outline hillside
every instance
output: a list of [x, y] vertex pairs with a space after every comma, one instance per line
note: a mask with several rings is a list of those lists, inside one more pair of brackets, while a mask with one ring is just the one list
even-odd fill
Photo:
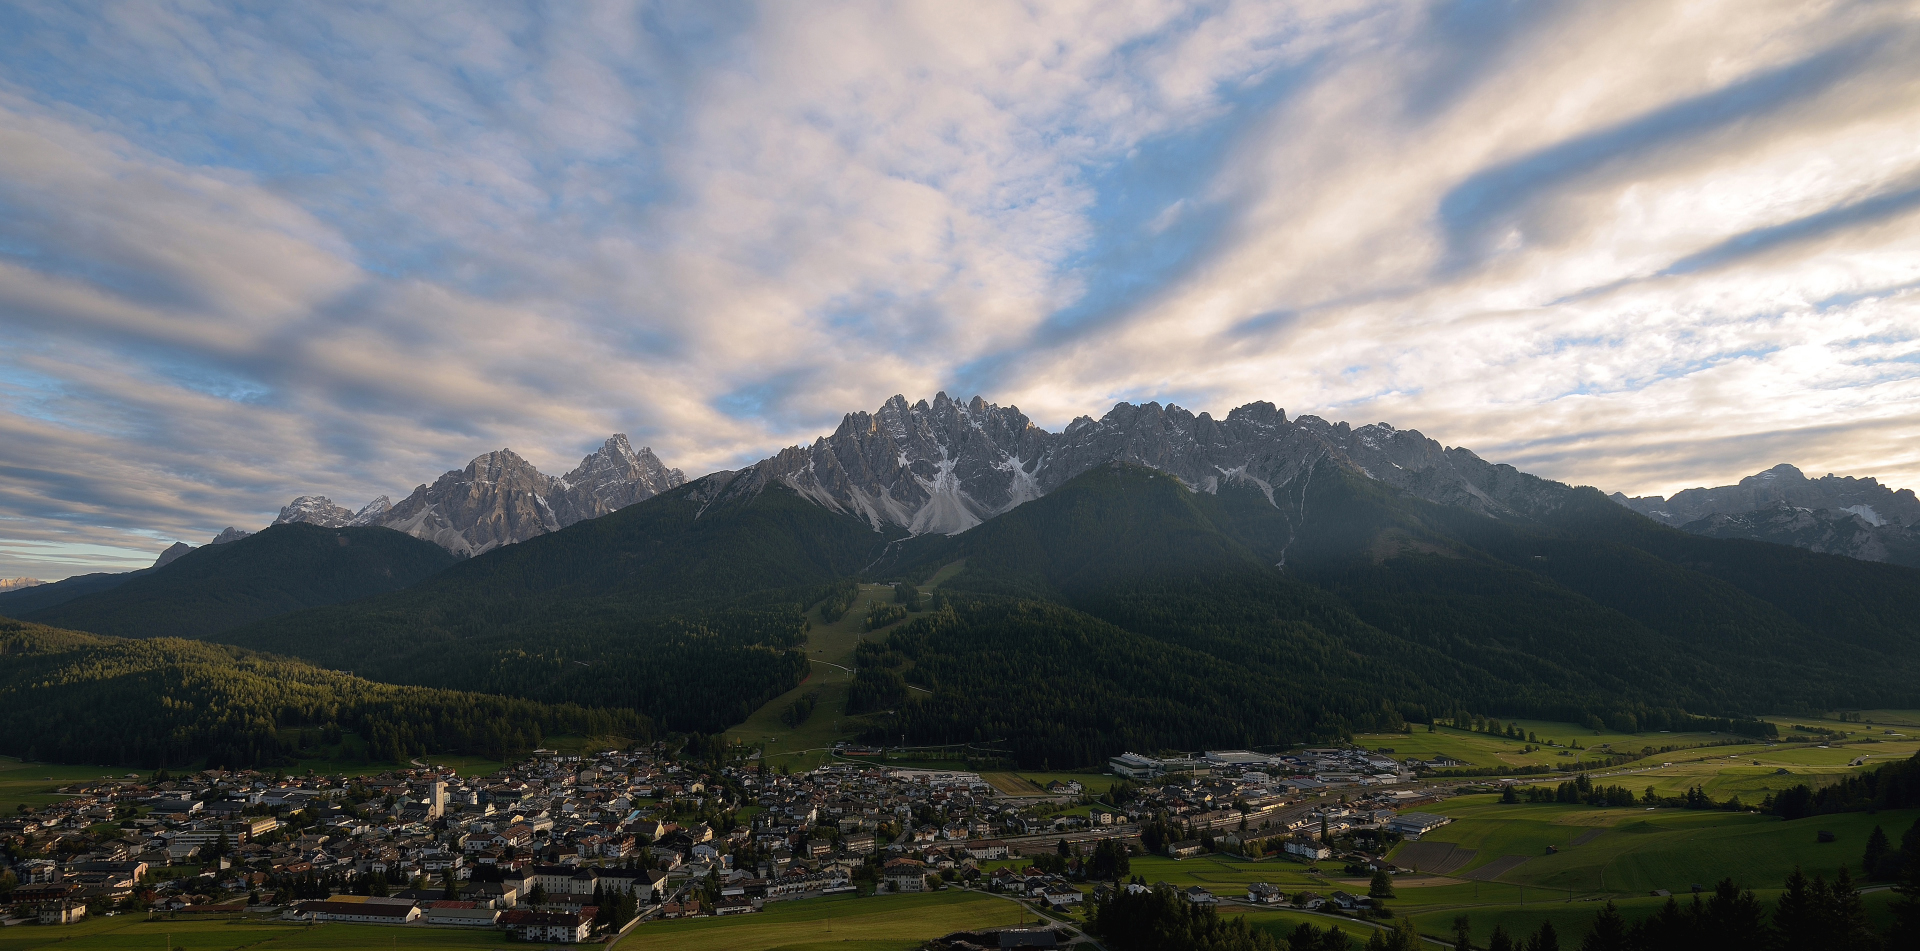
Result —
[[8, 711], [8, 729], [0, 732], [0, 753], [56, 762], [160, 766], [204, 763], [233, 766], [290, 764], [299, 742], [279, 731], [308, 727], [322, 735], [348, 731], [366, 739], [373, 760], [393, 761], [428, 752], [461, 751], [499, 758], [538, 746], [543, 734], [651, 736], [651, 722], [629, 710], [591, 710], [573, 705], [549, 705], [482, 694], [382, 684], [300, 662], [202, 642], [165, 638], [134, 640], [101, 636], [0, 619], [0, 706]]
[[1599, 722], [1625, 730], [1692, 725], [1693, 717], [1920, 702], [1919, 572], [1773, 545], [1698, 537], [1656, 524], [1598, 495], [1511, 473], [1486, 480], [1514, 503], [1499, 513], [1424, 500], [1329, 455], [1277, 485], [1231, 480], [1200, 491], [1158, 469], [1106, 462], [962, 534], [911, 536], [829, 508], [776, 482], [741, 491], [738, 474], [715, 474], [611, 514], [461, 562], [403, 591], [278, 617], [218, 633], [214, 639], [401, 683], [636, 709], [670, 728], [713, 733], [739, 723], [806, 675], [806, 609], [845, 579], [924, 582], [949, 565], [933, 611], [896, 628], [888, 643], [863, 646], [846, 712], [895, 711], [873, 722], [872, 739], [1005, 742], [1025, 765], [1091, 762], [1120, 749], [1280, 744], [1461, 712]]
[[272, 620], [217, 635], [224, 642], [301, 657], [393, 682], [487, 691], [541, 699], [634, 707], [677, 729], [717, 732], [743, 720], [768, 699], [792, 688], [805, 674], [803, 603], [828, 582], [857, 573], [883, 550], [889, 537], [778, 489], [742, 501], [714, 504], [729, 474], [708, 477], [615, 512], [467, 560], [406, 591]]
[[1542, 521], [1490, 518], [1413, 499], [1331, 467], [1280, 506], [1252, 491], [1191, 492], [1168, 475], [1110, 465], [959, 536], [905, 542], [884, 568], [914, 580], [963, 557], [967, 567], [940, 589], [944, 611], [904, 626], [864, 660], [898, 668], [906, 681], [935, 689], [932, 698], [908, 697], [876, 669], [864, 680], [897, 717], [872, 731], [927, 742], [1006, 741], [1026, 762], [1087, 762], [1115, 749], [1269, 744], [1332, 736], [1351, 728], [1385, 729], [1459, 708], [1642, 728], [1684, 724], [1690, 714], [1743, 714], [1803, 706], [1913, 702], [1919, 632], [1902, 599], [1920, 594], [1920, 573], [1774, 546], [1698, 538], [1652, 524], [1584, 489]]
[[33, 611], [21, 612], [25, 618], [48, 625], [124, 637], [205, 637], [249, 623], [305, 608], [336, 604], [407, 587], [455, 563], [454, 557], [436, 546], [395, 531], [377, 528], [329, 528], [285, 523], [228, 544], [204, 546], [109, 589]]
[[97, 572], [74, 576], [58, 581], [0, 593], [0, 616], [22, 616], [92, 594], [116, 588], [135, 578], [151, 573], [154, 569], [145, 568], [127, 572]]

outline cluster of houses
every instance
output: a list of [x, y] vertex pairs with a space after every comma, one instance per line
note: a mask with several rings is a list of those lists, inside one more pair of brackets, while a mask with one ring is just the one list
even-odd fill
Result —
[[703, 882], [730, 871], [727, 837], [704, 823], [676, 824], [671, 816], [705, 812], [722, 777], [680, 766], [644, 750], [585, 758], [548, 751], [488, 777], [458, 777], [452, 770], [423, 768], [366, 776], [277, 778], [260, 773], [212, 770], [177, 779], [142, 779], [137, 773], [64, 787], [65, 799], [41, 810], [0, 819], [0, 837], [11, 854], [44, 856], [15, 864], [6, 919], [71, 924], [93, 911], [140, 908], [187, 914], [267, 912], [298, 920], [495, 927], [531, 940], [578, 941], [591, 933], [601, 901], [625, 897], [647, 915], [675, 906], [705, 908], [695, 895]]
[[1165, 847], [1173, 858], [1189, 857], [1223, 845], [1234, 850], [1282, 851], [1312, 862], [1332, 856], [1326, 840], [1360, 830], [1387, 830], [1401, 837], [1416, 837], [1431, 827], [1413, 828], [1400, 812], [1436, 800], [1433, 793], [1405, 785], [1412, 775], [1388, 756], [1345, 747], [1269, 755], [1247, 751], [1213, 751], [1174, 758], [1154, 758], [1128, 752], [1109, 761], [1112, 771], [1139, 784], [1137, 797], [1117, 809], [1094, 808], [1088, 822], [1094, 826], [1138, 824], [1158, 815], [1175, 821], [1191, 836]]
[[1152, 780], [1180, 773], [1228, 772], [1288, 793], [1317, 793], [1331, 787], [1391, 785], [1411, 780], [1414, 776], [1406, 764], [1399, 763], [1387, 755], [1358, 748], [1312, 748], [1293, 752], [1269, 754], [1243, 750], [1211, 751], [1175, 757], [1151, 757], [1129, 752], [1109, 758], [1108, 767], [1113, 774], [1135, 780]]
[[1326, 857], [1325, 836], [1360, 826], [1417, 835], [1428, 829], [1404, 809], [1425, 800], [1402, 787], [1393, 761], [1357, 749], [1315, 749], [1284, 755], [1220, 751], [1175, 758], [1114, 757], [1113, 770], [1140, 783], [1127, 803], [1085, 808], [1078, 782], [1054, 781], [1042, 797], [1010, 797], [971, 772], [899, 769], [852, 761], [789, 776], [751, 762], [704, 768], [675, 761], [657, 747], [582, 756], [546, 751], [491, 775], [461, 777], [450, 769], [423, 767], [358, 777], [284, 777], [212, 770], [176, 779], [130, 775], [68, 786], [60, 803], [0, 821], [0, 839], [11, 854], [44, 856], [15, 864], [10, 916], [61, 925], [105, 909], [154, 909], [182, 914], [272, 914], [295, 920], [501, 929], [527, 940], [570, 944], [623, 921], [753, 913], [771, 902], [853, 891], [916, 892], [963, 880], [1061, 906], [1081, 902], [1080, 875], [1000, 868], [985, 874], [984, 864], [1052, 848], [1064, 834], [1084, 853], [1098, 837], [1138, 844], [1144, 822], [1170, 820], [1192, 837], [1167, 845], [1175, 858], [1211, 847], [1283, 847], [1311, 861]]
[[[489, 777], [461, 777], [447, 769], [419, 768], [370, 776], [277, 778], [255, 772], [212, 771], [157, 781], [134, 774], [64, 787], [65, 800], [39, 811], [0, 820], [0, 834], [17, 854], [45, 855], [12, 868], [19, 886], [6, 896], [11, 918], [70, 924], [93, 910], [148, 908], [183, 914], [271, 913], [295, 920], [492, 927], [532, 940], [575, 942], [590, 935], [602, 904], [627, 896], [641, 919], [752, 913], [768, 902], [852, 891], [861, 877], [882, 891], [926, 891], [1009, 853], [998, 832], [1023, 829], [1024, 816], [976, 774], [845, 765], [790, 776], [744, 764], [696, 771], [645, 750], [584, 757], [546, 751]], [[724, 828], [683, 818], [720, 812], [748, 818]]]

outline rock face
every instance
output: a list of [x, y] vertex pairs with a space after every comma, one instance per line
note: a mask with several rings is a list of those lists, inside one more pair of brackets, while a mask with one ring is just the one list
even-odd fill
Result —
[[668, 468], [647, 447], [635, 452], [625, 435], [615, 434], [564, 477], [548, 476], [508, 448], [476, 457], [463, 469], [448, 471], [431, 484], [419, 486], [397, 505], [383, 495], [354, 513], [321, 496], [300, 497], [283, 510], [275, 523], [300, 521], [325, 527], [377, 526], [394, 529], [434, 543], [457, 555], [469, 556], [560, 529], [582, 520], [601, 516], [686, 482], [680, 470]]
[[1857, 512], [1846, 510], [1803, 508], [1775, 501], [1753, 511], [1729, 514], [1717, 513], [1680, 526], [1685, 532], [1719, 538], [1739, 538], [1790, 545], [1812, 551], [1843, 555], [1861, 560], [1890, 562], [1920, 568], [1920, 531], [1893, 523], [1876, 524]]
[[607, 514], [683, 484], [687, 480], [680, 470], [667, 468], [647, 446], [636, 453], [625, 434], [615, 434], [607, 440], [600, 449], [585, 457], [577, 467], [560, 479], [567, 485], [562, 494], [566, 500], [564, 524]]
[[1000, 407], [978, 398], [961, 404], [943, 394], [914, 404], [897, 395], [874, 413], [849, 413], [833, 434], [804, 447], [793, 447], [727, 477], [721, 497], [755, 492], [778, 482], [823, 506], [863, 518], [875, 528], [956, 534], [1050, 491], [1095, 466], [1118, 460], [1173, 473], [1194, 490], [1212, 492], [1231, 482], [1255, 487], [1275, 501], [1277, 489], [1306, 478], [1321, 464], [1345, 466], [1429, 500], [1489, 514], [1535, 514], [1558, 505], [1568, 488], [1478, 458], [1466, 449], [1447, 448], [1421, 434], [1380, 423], [1356, 429], [1310, 416], [1292, 420], [1270, 402], [1249, 403], [1218, 419], [1173, 405], [1117, 403], [1102, 419], [1078, 418], [1057, 434], [1037, 427], [1015, 407]]
[[446, 472], [431, 485], [423, 485], [389, 511], [381, 524], [434, 543], [458, 555], [468, 556], [559, 529], [565, 524], [551, 501], [565, 490], [512, 451], [504, 449], [474, 458], [464, 469]]
[[229, 526], [211, 540], [209, 544], [217, 545], [230, 543], [250, 536], [254, 533], [245, 531]]
[[1694, 534], [1765, 541], [1861, 559], [1920, 567], [1920, 501], [1910, 489], [1893, 490], [1874, 479], [1831, 475], [1809, 480], [1796, 466], [1782, 464], [1741, 480], [1737, 485], [1684, 490], [1670, 498], [1613, 496], [1613, 500], [1646, 516]]
[[355, 517], [352, 511], [336, 504], [330, 498], [323, 496], [303, 496], [297, 498], [281, 509], [273, 524], [303, 523], [331, 528], [344, 527]]
[[21, 590], [43, 584], [39, 579], [24, 577], [9, 579], [0, 579], [0, 592]]

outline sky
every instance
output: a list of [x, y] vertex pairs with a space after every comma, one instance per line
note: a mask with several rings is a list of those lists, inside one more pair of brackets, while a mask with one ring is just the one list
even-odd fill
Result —
[[1016, 405], [1048, 429], [1124, 400], [1173, 402], [1217, 415], [1252, 399], [1355, 424], [1385, 421], [1558, 480], [1641, 495], [1730, 482], [1780, 462], [1920, 488], [1920, 2], [1324, 2], [768, 3], [42, 3], [0, 4], [0, 578], [141, 568], [173, 540], [200, 544], [227, 525], [259, 529], [294, 495], [324, 494], [354, 509], [504, 446], [559, 474], [617, 431], [691, 475], [739, 466], [832, 429], [844, 413], [938, 392]]

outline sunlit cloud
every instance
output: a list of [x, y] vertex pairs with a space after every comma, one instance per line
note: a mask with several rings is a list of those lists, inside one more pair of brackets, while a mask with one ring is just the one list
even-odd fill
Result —
[[0, 18], [14, 44], [0, 71], [0, 576], [142, 565], [174, 538], [198, 543], [228, 524], [259, 527], [292, 495], [319, 492], [356, 507], [504, 445], [557, 472], [618, 430], [692, 474], [747, 463], [895, 394], [980, 393], [1054, 427], [1123, 399], [1165, 399], [1218, 413], [1249, 399], [1354, 422], [1386, 420], [1554, 478], [1641, 494], [1730, 481], [1775, 463], [1920, 483], [1920, 16], [1902, 4], [1728, 2], [1539, 4], [1143, 3], [259, 6], [123, 4], [110, 17], [60, 4], [13, 5]]

